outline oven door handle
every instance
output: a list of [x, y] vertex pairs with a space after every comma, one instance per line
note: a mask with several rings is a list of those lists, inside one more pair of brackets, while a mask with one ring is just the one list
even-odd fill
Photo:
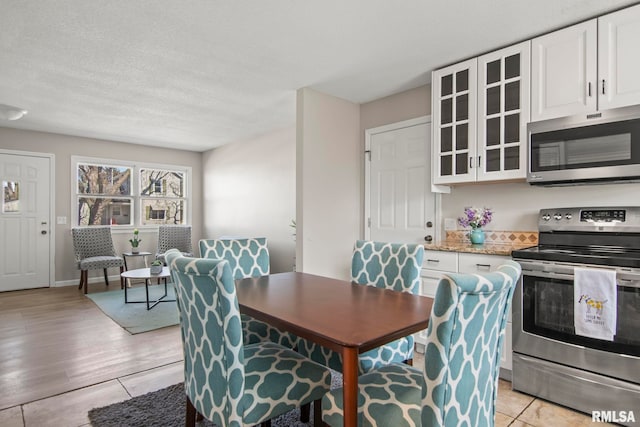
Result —
[[[573, 281], [575, 277], [571, 274], [567, 274], [552, 272], [547, 272], [527, 270], [523, 270], [523, 276], [540, 277], [545, 278], [560, 279], [564, 280]], [[618, 287], [624, 287], [640, 289], [640, 276], [636, 279], [624, 279], [617, 276], [616, 280]], [[630, 276], [626, 273], [622, 273], [619, 275], [626, 276]], [[633, 276], [636, 277], [635, 273]]]
[[640, 278], [635, 280], [621, 279], [618, 278], [617, 281], [618, 286], [640, 289]]
[[573, 274], [566, 274], [554, 272], [540, 271], [530, 270], [526, 270], [522, 269], [522, 275], [525, 276], [539, 277], [557, 279], [561, 279], [566, 280], [573, 281]]

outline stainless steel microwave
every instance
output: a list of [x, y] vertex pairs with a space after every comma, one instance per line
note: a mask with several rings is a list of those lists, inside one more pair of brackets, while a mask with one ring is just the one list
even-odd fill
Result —
[[528, 124], [528, 135], [529, 163], [527, 180], [530, 184], [548, 186], [640, 181], [640, 106], [635, 106], [606, 111], [587, 116], [573, 116]]

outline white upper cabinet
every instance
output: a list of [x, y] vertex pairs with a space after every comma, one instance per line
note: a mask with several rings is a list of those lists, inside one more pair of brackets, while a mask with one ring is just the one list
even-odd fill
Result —
[[526, 125], [529, 121], [530, 69], [530, 40], [516, 45], [486, 54], [478, 58], [478, 119], [477, 150], [478, 156], [476, 173], [478, 181], [526, 178], [527, 140]]
[[597, 63], [597, 19], [589, 21], [532, 39], [531, 106], [531, 121], [537, 121], [583, 113], [590, 113], [596, 111], [596, 90], [595, 85], [597, 77], [596, 69]]
[[601, 110], [638, 104], [640, 104], [640, 57], [638, 53], [640, 48], [640, 5], [602, 16], [598, 20], [598, 42], [599, 106]]
[[536, 38], [532, 40], [531, 103], [531, 121], [536, 121], [580, 114], [588, 115], [600, 110], [640, 104], [640, 58], [637, 51], [640, 40], [640, 4]]
[[433, 184], [454, 184], [481, 181], [493, 181], [526, 177], [526, 124], [529, 120], [530, 68], [530, 42], [528, 41], [434, 71], [432, 75], [433, 159]]
[[477, 58], [469, 60], [432, 72], [432, 100], [433, 162], [433, 184], [441, 184], [475, 181], [476, 137]]

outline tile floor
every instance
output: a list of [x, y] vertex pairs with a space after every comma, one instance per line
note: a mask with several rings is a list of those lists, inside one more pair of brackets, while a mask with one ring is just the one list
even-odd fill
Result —
[[[89, 426], [88, 411], [95, 407], [100, 407], [172, 385], [182, 381], [182, 362], [177, 362], [66, 393], [0, 411], [0, 427], [43, 427], [47, 426], [68, 427]], [[496, 427], [524, 427], [528, 426], [541, 427], [545, 426], [563, 427], [592, 426], [591, 417], [512, 390], [509, 382], [501, 380], [499, 386], [496, 421]], [[416, 361], [417, 366], [421, 363], [419, 354]]]

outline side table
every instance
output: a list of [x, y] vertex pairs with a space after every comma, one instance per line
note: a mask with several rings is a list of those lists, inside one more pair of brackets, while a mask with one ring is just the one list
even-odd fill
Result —
[[[127, 258], [132, 257], [132, 258], [139, 257], [143, 257], [144, 263], [144, 267], [147, 268], [149, 267], [147, 259], [148, 255], [149, 256], [153, 254], [150, 252], [142, 251], [137, 253], [129, 252], [124, 252], [122, 255], [124, 262], [124, 267], [125, 271], [128, 271]], [[130, 278], [127, 283], [130, 288], [132, 283]]]
[[136, 253], [130, 252], [125, 252], [122, 254], [124, 262], [125, 271], [129, 270], [128, 269], [127, 262], [127, 258], [130, 257], [138, 257], [142, 256], [144, 260], [144, 263], [145, 267], [148, 267], [147, 257], [153, 254], [150, 252], [146, 252], [141, 252]]

